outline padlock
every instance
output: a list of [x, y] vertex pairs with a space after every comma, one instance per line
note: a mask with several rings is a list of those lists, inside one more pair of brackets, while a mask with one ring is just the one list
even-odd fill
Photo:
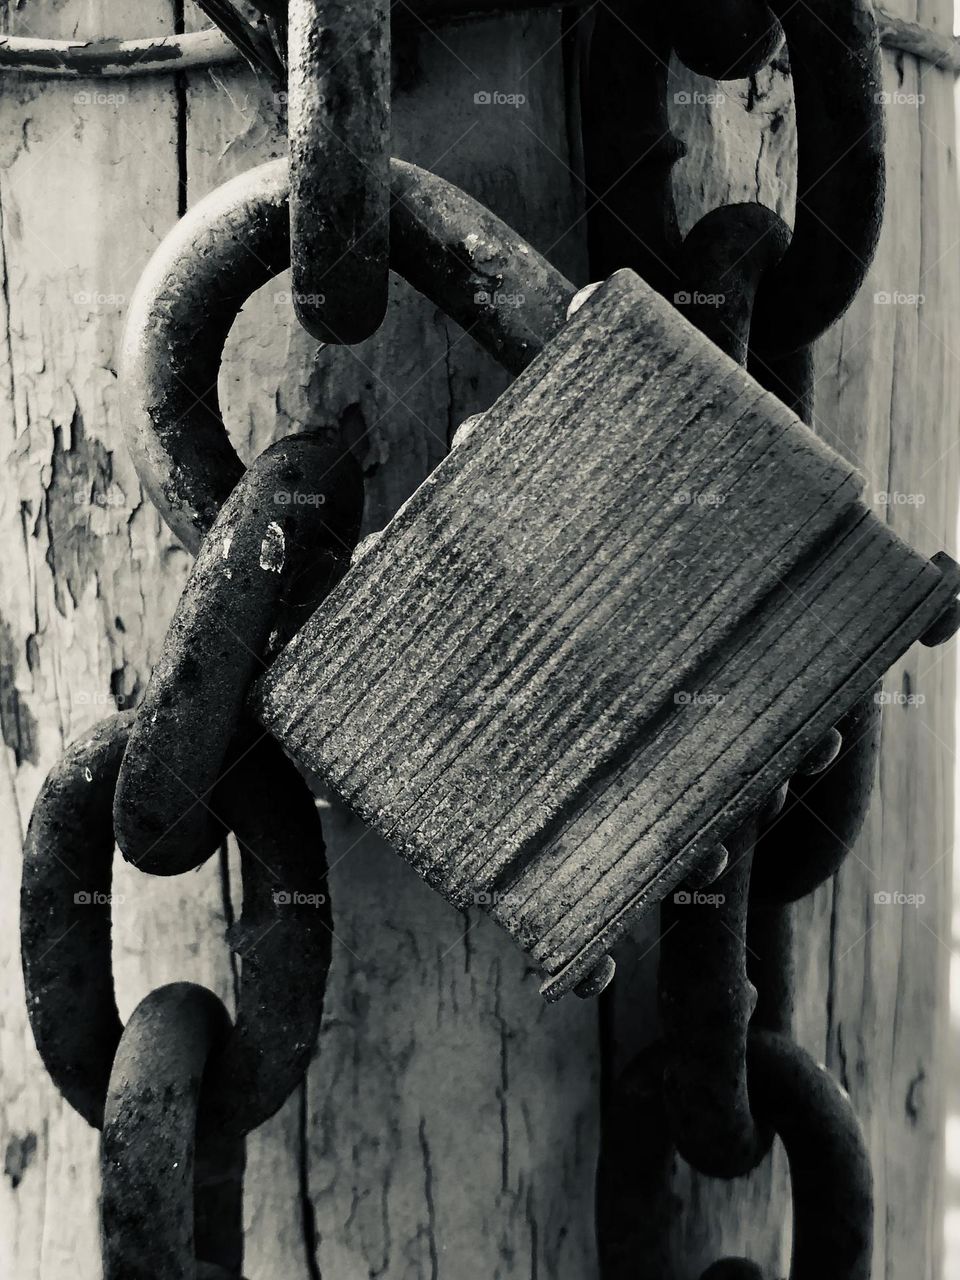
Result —
[[509, 931], [545, 976], [541, 990], [551, 1000], [607, 971], [609, 949], [637, 914], [710, 866], [722, 842], [777, 789], [870, 685], [949, 608], [960, 587], [960, 570], [947, 556], [923, 559], [865, 507], [858, 473], [631, 271], [622, 270], [598, 288], [396, 514], [252, 691], [253, 710], [300, 767], [327, 783], [453, 905], [481, 908]]

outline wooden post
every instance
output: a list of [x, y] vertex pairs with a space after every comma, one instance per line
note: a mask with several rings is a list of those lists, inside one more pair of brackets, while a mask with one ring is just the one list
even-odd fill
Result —
[[[39, 782], [66, 740], [142, 690], [189, 563], [142, 493], [121, 444], [114, 362], [124, 305], [149, 254], [183, 209], [224, 180], [283, 151], [280, 108], [245, 69], [219, 67], [177, 76], [80, 83], [4, 78], [0, 87], [0, 319], [3, 323], [0, 508], [0, 708], [5, 749], [0, 777], [0, 1061], [0, 1273], [22, 1280], [98, 1280], [96, 1137], [57, 1097], [39, 1065], [26, 1024], [16, 936], [21, 835]], [[601, 1057], [596, 1006], [569, 1000], [548, 1009], [514, 945], [477, 912], [456, 914], [380, 843], [337, 808], [325, 806], [337, 941], [318, 1053], [304, 1088], [248, 1142], [246, 1274], [294, 1280], [434, 1277], [590, 1280], [597, 1275], [592, 1217]], [[912, 651], [883, 687], [906, 698], [888, 706], [881, 779], [868, 827], [839, 879], [798, 911], [802, 955], [797, 1034], [844, 1078], [868, 1130], [878, 1187], [876, 1274], [935, 1276], [940, 1236], [940, 1154], [950, 855], [949, 773], [953, 709], [952, 651]], [[882, 250], [861, 299], [819, 348], [818, 428], [868, 476], [868, 495], [923, 495], [924, 501], [883, 503], [890, 521], [925, 553], [952, 546], [955, 520], [958, 314], [952, 76], [886, 52], [887, 85], [925, 100], [889, 105], [890, 193]], [[378, 529], [443, 454], [449, 431], [502, 390], [505, 378], [459, 329], [396, 283], [384, 330], [357, 349], [321, 351], [294, 326], [283, 280], [247, 307], [231, 339], [220, 385], [230, 425], [246, 457], [303, 422], [323, 425], [358, 452], [368, 483], [367, 529]], [[577, 282], [586, 271], [567, 107], [572, 97], [556, 14], [542, 13], [395, 36], [395, 152], [459, 182], [518, 228]], [[231, 854], [188, 877], [155, 881], [118, 865], [114, 952], [123, 1016], [150, 987], [181, 977], [205, 982], [229, 1000], [237, 976], [222, 934], [235, 909], [236, 867]], [[788, 80], [781, 68], [726, 89], [724, 110], [690, 108], [676, 124], [691, 146], [675, 177], [683, 226], [731, 195], [790, 210], [792, 158]], [[771, 1264], [783, 1253], [787, 1198], [780, 1164], [747, 1182], [718, 1187], [677, 1175], [688, 1213], [671, 1228], [679, 1277], [734, 1245]], [[34, 34], [133, 36], [174, 30], [177, 4], [66, 3], [30, 17]], [[609, 1067], [654, 1033], [651, 956], [643, 929], [623, 951], [609, 1014]], [[949, 30], [946, 0], [904, 1], [904, 15]], [[874, 893], [898, 890], [926, 896], [920, 908], [877, 904]], [[922, 305], [873, 303], [880, 292], [925, 295]], [[525, 99], [519, 106], [484, 100], [491, 91]]]

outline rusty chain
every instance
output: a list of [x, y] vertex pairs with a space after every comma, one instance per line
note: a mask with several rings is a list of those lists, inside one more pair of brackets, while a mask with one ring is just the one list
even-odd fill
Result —
[[[322, 342], [359, 342], [382, 322], [389, 268], [404, 277], [514, 374], [522, 370], [563, 324], [576, 287], [491, 212], [441, 178], [389, 156], [389, 8], [382, 0], [348, 8], [295, 1], [261, 6], [264, 32], [244, 52], [273, 76], [289, 64], [290, 160], [268, 163], [221, 187], [184, 217], [155, 253], [131, 303], [122, 357], [127, 442], [145, 491], [196, 561], [139, 709], [107, 719], [69, 748], [42, 786], [27, 833], [22, 890], [22, 953], [31, 1026], [44, 1065], [65, 1098], [101, 1135], [105, 1280], [145, 1274], [240, 1280], [243, 1136], [276, 1112], [304, 1077], [317, 1038], [333, 936], [322, 833], [314, 801], [296, 770], [244, 713], [248, 686], [342, 577], [359, 536], [364, 495], [359, 471], [325, 423], [271, 446], [246, 470], [230, 443], [218, 404], [217, 375], [228, 334], [245, 299], [290, 265], [297, 317]], [[615, 1], [597, 15], [584, 108], [587, 186], [605, 200], [588, 199], [593, 275], [629, 265], [685, 309], [688, 318], [810, 423], [813, 390], [810, 344], [844, 312], [862, 283], [876, 244], [883, 204], [883, 132], [878, 103], [879, 44], [867, 0], [678, 0], [665, 11]], [[637, 1057], [606, 1098], [598, 1210], [604, 1280], [670, 1273], [662, 1224], [670, 1215], [669, 1172], [676, 1152], [705, 1174], [731, 1179], [753, 1170], [779, 1137], [791, 1164], [794, 1222], [792, 1280], [868, 1280], [871, 1243], [871, 1173], [858, 1122], [842, 1089], [790, 1038], [793, 928], [790, 906], [835, 873], [864, 821], [879, 748], [880, 707], [870, 695], [849, 712], [799, 771], [717, 854], [713, 868], [662, 905], [659, 992], [663, 1039]], [[756, 203], [716, 208], [681, 238], [671, 193], [671, 168], [681, 152], [667, 125], [667, 66], [671, 51], [700, 75], [753, 76], [785, 46], [794, 80], [800, 168], [794, 228]], [[142, 872], [177, 875], [204, 863], [232, 831], [240, 847], [244, 908], [227, 939], [244, 964], [234, 1019], [212, 992], [183, 982], [151, 991], [122, 1026], [110, 967], [113, 841]], [[761, 1271], [748, 1259], [726, 1258], [707, 1268], [702, 1280], [756, 1280]], [[610, 136], [610, 107], [628, 102], [641, 127]], [[477, 306], [478, 291], [522, 296], [516, 309]], [[236, 13], [224, 0], [201, 5], [228, 33]], [[641, 37], [637, 50], [623, 51], [623, 24]], [[936, 644], [956, 627], [953, 616], [926, 639]]]
[[[730, 858], [711, 884], [686, 886], [661, 906], [659, 997], [663, 1040], [625, 1071], [607, 1098], [598, 1197], [603, 1280], [671, 1274], [664, 1228], [673, 1215], [668, 1187], [674, 1150], [702, 1174], [730, 1178], [749, 1173], [767, 1155], [774, 1133], [784, 1142], [790, 1165], [794, 1205], [792, 1279], [867, 1280], [871, 1271], [872, 1174], [857, 1120], [841, 1090], [788, 1036], [792, 1014], [793, 932], [789, 905], [834, 875], [859, 832], [869, 801], [879, 745], [880, 708], [871, 690], [844, 718], [793, 779], [730, 842]], [[800, 5], [732, 0], [710, 5], [692, 0], [655, 17], [631, 16], [646, 62], [659, 65], [652, 117], [665, 136], [639, 166], [655, 172], [656, 184], [638, 223], [624, 202], [615, 213], [626, 220], [617, 240], [636, 262], [654, 263], [658, 284], [709, 337], [811, 424], [814, 380], [810, 344], [845, 312], [862, 283], [876, 247], [883, 207], [883, 124], [880, 112], [879, 47], [871, 7], [863, 0]], [[778, 215], [757, 205], [728, 205], [709, 212], [681, 239], [672, 202], [670, 166], [679, 149], [669, 136], [665, 69], [671, 50], [693, 71], [722, 78], [755, 72], [777, 52], [782, 28], [793, 81], [798, 131], [798, 187], [792, 232]], [[747, 1259], [727, 1258], [708, 1267], [701, 1280], [758, 1280], [761, 1270]], [[610, 164], [601, 144], [588, 164], [588, 181], [606, 191]], [[662, 1230], [636, 1223], [641, 1202]], [[611, 213], [597, 208], [594, 227], [606, 229]], [[616, 36], [601, 18], [600, 47]]]
[[[103, 1134], [105, 1277], [120, 1280], [150, 1265], [158, 1275], [237, 1278], [240, 1261], [236, 1207], [242, 1169], [242, 1137], [274, 1113], [303, 1078], [319, 1029], [332, 932], [319, 818], [306, 786], [273, 741], [256, 732], [243, 713], [247, 686], [339, 580], [357, 540], [363, 499], [359, 469], [322, 427], [276, 442], [245, 471], [228, 440], [216, 397], [217, 372], [229, 331], [247, 296], [290, 264], [287, 166], [275, 161], [217, 190], [176, 226], [145, 271], [129, 311], [122, 366], [131, 450], [144, 486], [175, 533], [197, 556], [140, 707], [105, 720], [68, 750], [41, 788], [28, 830], [22, 892], [22, 953], [31, 1025], [45, 1067], [67, 1100]], [[455, 319], [510, 372], [524, 368], [562, 324], [576, 288], [491, 212], [437, 176], [395, 160], [391, 162], [391, 266]], [[174, 875], [202, 864], [232, 830], [240, 847], [244, 911], [226, 938], [244, 964], [233, 1024], [212, 993], [183, 983], [151, 993], [123, 1027], [114, 998], [110, 950], [113, 841], [140, 870]], [[524, 294], [518, 310], [476, 305], [479, 286]], [[159, 1076], [176, 1105], [158, 1113], [153, 1085]], [[188, 387], [212, 388], [199, 401]]]

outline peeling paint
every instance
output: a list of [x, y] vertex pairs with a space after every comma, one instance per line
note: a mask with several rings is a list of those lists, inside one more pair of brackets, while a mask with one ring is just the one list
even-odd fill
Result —
[[121, 506], [123, 498], [113, 484], [113, 454], [98, 441], [86, 437], [82, 413], [76, 408], [68, 433], [63, 427], [54, 426], [53, 444], [44, 502], [44, 513], [48, 536], [46, 559], [53, 580], [57, 610], [65, 617], [76, 606], [89, 582], [97, 580], [102, 561], [100, 543], [109, 509]]
[[15, 762], [18, 768], [25, 762], [38, 764], [37, 737], [37, 722], [26, 705], [16, 685], [17, 651], [12, 632], [8, 624], [0, 617], [0, 728], [5, 745], [13, 750]]

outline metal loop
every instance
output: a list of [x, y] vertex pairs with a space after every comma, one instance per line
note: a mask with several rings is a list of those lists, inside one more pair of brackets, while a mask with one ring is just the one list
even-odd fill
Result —
[[757, 297], [754, 345], [765, 354], [786, 354], [812, 342], [841, 316], [856, 295], [870, 266], [879, 235], [884, 199], [884, 124], [880, 106], [881, 74], [880, 49], [872, 0], [770, 0], [785, 29], [794, 88], [798, 137], [798, 185], [793, 237], [782, 262], [765, 276]]
[[113, 850], [112, 804], [116, 779], [135, 713], [128, 710], [104, 720], [67, 748], [45, 779], [34, 805], [24, 845], [21, 891], [21, 953], [29, 1019], [38, 1052], [51, 1079], [68, 1103], [95, 1128], [102, 1127], [107, 1082], [122, 1029], [113, 989], [111, 945], [111, 895]]
[[837, 723], [844, 745], [827, 769], [812, 777], [794, 776], [790, 781], [785, 805], [762, 830], [755, 850], [752, 891], [759, 902], [790, 903], [806, 896], [836, 873], [860, 833], [870, 801], [879, 755], [882, 707], [879, 702], [879, 682]]
[[[330, 960], [332, 930], [322, 833], [315, 806], [300, 776], [272, 741], [264, 739], [238, 764], [217, 793], [224, 822], [235, 830], [242, 857], [243, 913], [227, 934], [230, 947], [244, 959], [236, 1024], [211, 1069], [210, 1111], [223, 1132], [239, 1135], [259, 1125], [280, 1107], [302, 1078], [316, 1040]], [[113, 987], [110, 938], [113, 835], [110, 814], [114, 786], [133, 717], [127, 712], [110, 718], [68, 749], [45, 782], [31, 818], [25, 848], [22, 899], [22, 950], [28, 1010], [37, 1046], [48, 1072], [69, 1103], [93, 1126], [100, 1128], [111, 1065], [122, 1034]]]
[[703, 1173], [727, 1178], [745, 1175], [763, 1159], [773, 1138], [754, 1123], [747, 1089], [746, 1048], [749, 1023], [757, 995], [747, 976], [746, 939], [750, 867], [757, 823], [751, 821], [729, 840], [730, 867], [710, 885], [698, 891], [684, 888], [662, 902], [658, 991], [665, 1052], [664, 1097], [672, 1140], [682, 1157]]
[[[144, 488], [175, 534], [194, 552], [244, 471], [221, 419], [217, 391], [217, 376], [224, 346], [235, 317], [250, 294], [289, 265], [287, 162], [275, 160], [219, 187], [182, 219], [158, 248], [140, 281], [129, 310], [121, 360], [126, 440]], [[575, 287], [511, 229], [477, 201], [435, 175], [396, 159], [391, 161], [391, 267], [463, 327], [511, 373], [524, 368], [562, 324]], [[495, 305], [498, 292], [523, 295], [525, 304], [516, 308]]]
[[[872, 1239], [872, 1176], [861, 1130], [847, 1094], [826, 1070], [788, 1037], [764, 1031], [751, 1031], [748, 1054], [750, 1099], [757, 1122], [771, 1126], [784, 1144], [789, 1162], [793, 1204], [793, 1253], [789, 1280], [869, 1280]], [[655, 1044], [641, 1054], [613, 1086], [606, 1108], [597, 1197], [602, 1272], [606, 1280], [633, 1280], [642, 1274], [668, 1278], [671, 1272], [666, 1228], [678, 1209], [669, 1184], [675, 1157], [668, 1131], [663, 1092], [663, 1045]], [[709, 1269], [701, 1279], [721, 1275], [752, 1280], [758, 1269], [738, 1259], [725, 1259], [721, 1271]]]
[[150, 874], [178, 874], [202, 864], [224, 837], [218, 781], [261, 731], [244, 720], [243, 705], [249, 684], [317, 606], [345, 570], [361, 525], [363, 494], [361, 471], [340, 445], [308, 433], [276, 442], [257, 458], [228, 499], [203, 544], [178, 605], [147, 688], [122, 764], [114, 806], [116, 837], [126, 859]]
[[789, 1164], [793, 1204], [793, 1243], [790, 1280], [820, 1280], [824, 1275], [836, 1280], [870, 1280], [873, 1218], [872, 1174], [862, 1132], [848, 1095], [828, 1071], [790, 1038], [767, 1032], [753, 1032], [750, 1039], [748, 1063], [751, 1100], [755, 1113], [773, 1126], [785, 1148]]
[[[662, 904], [659, 995], [667, 1061], [663, 1085], [671, 1136], [680, 1154], [703, 1173], [724, 1177], [744, 1176], [761, 1162], [773, 1137], [754, 1122], [747, 1090], [747, 1035], [758, 992], [748, 980], [746, 946], [751, 865], [759, 821], [753, 819], [734, 835], [727, 869], [702, 893], [689, 886]], [[747, 364], [755, 296], [765, 274], [780, 261], [790, 241], [789, 229], [778, 215], [756, 203], [719, 207], [701, 218], [684, 239], [676, 262], [683, 287], [673, 301], [715, 344], [742, 365]]]
[[314, 337], [325, 343], [348, 344], [363, 341], [379, 327], [386, 310], [388, 294], [390, 176], [390, 17], [388, 0], [288, 0], [288, 126], [290, 169], [291, 263], [294, 305], [299, 322]]
[[765, 275], [780, 262], [790, 243], [790, 230], [780, 216], [760, 204], [743, 203], [721, 206], [711, 211], [698, 221], [683, 240], [678, 259], [682, 287], [674, 300], [685, 316], [725, 352], [743, 366], [747, 364], [755, 299]]
[[675, 52], [682, 63], [697, 74], [723, 81], [753, 76], [769, 64], [783, 43], [783, 29], [765, 0], [699, 0], [673, 0], [669, 7]]
[[204, 1073], [208, 1062], [229, 1033], [230, 1020], [222, 1004], [212, 992], [189, 983], [176, 983], [156, 989], [135, 1008], [121, 1038], [109, 1083], [101, 1148], [101, 1212], [104, 1280], [127, 1280], [140, 1276], [185, 1277], [198, 1276], [198, 1256], [236, 1277], [241, 1263], [243, 1234], [242, 1209], [243, 1143], [236, 1139], [226, 1140], [204, 1124], [202, 1097], [210, 1092]]

